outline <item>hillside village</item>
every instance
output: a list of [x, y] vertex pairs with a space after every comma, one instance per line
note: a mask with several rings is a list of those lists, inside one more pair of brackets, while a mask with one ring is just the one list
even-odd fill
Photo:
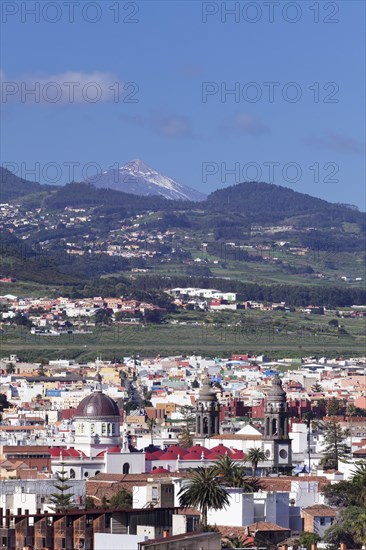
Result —
[[[167, 309], [155, 304], [125, 297], [109, 297], [95, 296], [91, 298], [74, 299], [60, 296], [56, 298], [40, 297], [21, 297], [10, 294], [0, 296], [2, 331], [8, 324], [28, 325], [33, 334], [51, 334], [55, 335], [65, 333], [71, 334], [76, 331], [91, 329], [99, 324], [140, 324], [146, 322], [161, 322], [166, 318]], [[366, 315], [366, 307], [356, 306], [343, 310], [326, 310], [325, 306], [310, 304], [306, 307], [300, 308], [290, 307], [284, 302], [272, 303], [249, 300], [242, 300], [240, 295], [234, 292], [224, 292], [214, 289], [192, 288], [174, 288], [166, 290], [167, 300], [169, 295], [171, 301], [169, 311], [193, 311], [202, 312], [239, 311], [252, 310], [266, 312], [270, 311], [295, 312], [311, 315], [324, 315], [328, 313], [341, 319], [349, 317], [363, 319]], [[170, 322], [187, 324], [187, 321], [172, 318]], [[192, 324], [199, 324], [199, 317]], [[203, 316], [201, 322], [206, 321]]]
[[[105, 222], [106, 216], [99, 213], [97, 207], [79, 207], [69, 206], [56, 210], [39, 206], [35, 207], [12, 203], [0, 204], [1, 220], [0, 228], [21, 240], [17, 247], [19, 255], [25, 255], [30, 245], [35, 255], [41, 257], [46, 255], [101, 256], [124, 259], [129, 262], [123, 267], [127, 271], [148, 271], [159, 265], [182, 264], [196, 269], [198, 274], [203, 269], [228, 269], [229, 262], [256, 262], [304, 276], [308, 279], [354, 283], [358, 283], [363, 280], [362, 265], [354, 264], [351, 272], [339, 271], [334, 263], [341, 250], [330, 248], [319, 249], [316, 243], [317, 229], [310, 227], [264, 224], [251, 226], [247, 235], [236, 239], [222, 239], [218, 242], [214, 232], [204, 233], [200, 227], [191, 226], [183, 217], [192, 212], [182, 212], [182, 221], [179, 216], [166, 217], [164, 212], [150, 211]], [[307, 234], [310, 245], [304, 246], [298, 236]], [[5, 278], [8, 273], [0, 273]]]
[[[68, 482], [74, 525], [81, 521], [89, 509], [94, 519], [93, 534], [97, 542], [99, 529], [96, 519], [102, 516], [121, 528], [119, 535], [110, 535], [122, 547], [137, 548], [137, 542], [162, 537], [172, 537], [199, 537], [200, 510], [180, 507], [179, 493], [189, 479], [191, 468], [209, 468], [226, 460], [243, 468], [246, 476], [256, 475], [260, 486], [250, 493], [227, 485], [228, 505], [220, 510], [208, 509], [208, 522], [216, 528], [207, 538], [210, 549], [238, 535], [248, 542], [256, 540], [275, 545], [293, 547], [302, 532], [312, 533], [321, 541], [340, 513], [326, 487], [350, 480], [358, 464], [366, 459], [366, 358], [321, 359], [305, 358], [297, 365], [290, 359], [271, 361], [268, 356], [249, 356], [244, 353], [225, 358], [209, 358], [196, 355], [184, 357], [125, 357], [121, 364], [98, 359], [84, 364], [62, 359], [43, 364], [20, 362], [15, 354], [0, 360], [1, 375], [0, 474], [2, 505], [9, 515], [9, 522], [0, 528], [3, 539], [10, 541], [31, 533], [30, 519], [52, 511], [50, 496], [60, 471]], [[118, 518], [110, 504], [120, 495], [133, 495], [127, 519]], [[327, 455], [328, 434], [336, 426], [340, 431], [339, 456]], [[139, 517], [137, 529], [125, 531], [125, 521], [132, 521], [134, 512]], [[79, 545], [81, 534], [67, 534], [69, 547]], [[254, 466], [251, 458], [254, 448], [264, 452]], [[158, 512], [170, 509], [163, 522]], [[16, 521], [23, 514], [27, 514], [27, 521]]]

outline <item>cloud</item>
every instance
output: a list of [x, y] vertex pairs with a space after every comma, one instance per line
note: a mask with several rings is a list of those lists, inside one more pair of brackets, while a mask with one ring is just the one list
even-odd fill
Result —
[[179, 115], [164, 115], [158, 114], [156, 115], [141, 116], [139, 115], [121, 115], [122, 120], [128, 123], [147, 128], [164, 137], [179, 138], [193, 136], [190, 119], [188, 117]]
[[89, 73], [74, 71], [68, 71], [60, 74], [40, 75], [26, 75], [14, 78], [9, 78], [1, 72], [1, 103], [15, 102], [32, 105], [58, 105], [106, 102], [122, 102], [124, 98], [131, 89], [127, 90], [117, 76], [111, 73], [97, 71]]
[[307, 145], [314, 147], [331, 150], [340, 153], [361, 155], [364, 156], [366, 151], [365, 144], [351, 137], [346, 136], [330, 130], [329, 129], [324, 137], [308, 137], [303, 140]]
[[223, 121], [220, 125], [220, 130], [227, 133], [235, 133], [246, 134], [254, 136], [258, 136], [270, 133], [270, 129], [266, 126], [257, 118], [253, 116], [246, 113], [239, 113]]

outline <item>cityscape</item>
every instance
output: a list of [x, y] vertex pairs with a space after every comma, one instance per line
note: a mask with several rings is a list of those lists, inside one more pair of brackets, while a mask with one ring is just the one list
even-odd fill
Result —
[[357, 0], [318, 1], [174, 0], [1, 1], [0, 12], [0, 550], [366, 550], [366, 245], [365, 100], [366, 4]]

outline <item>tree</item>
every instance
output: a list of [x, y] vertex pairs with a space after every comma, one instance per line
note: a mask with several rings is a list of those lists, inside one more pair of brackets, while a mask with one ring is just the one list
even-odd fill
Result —
[[1, 393], [0, 396], [0, 411], [2, 411], [7, 408], [9, 408], [11, 405], [12, 404], [8, 402], [6, 395]]
[[179, 446], [183, 448], [190, 448], [193, 444], [193, 438], [191, 434], [189, 429], [184, 428], [178, 435]]
[[255, 477], [257, 468], [259, 462], [262, 461], [266, 460], [266, 457], [264, 452], [259, 448], [250, 448], [247, 453], [246, 460], [246, 461], [251, 463], [252, 469], [252, 476]]
[[338, 469], [338, 464], [340, 459], [346, 457], [350, 453], [350, 448], [345, 443], [346, 435], [338, 423], [333, 421], [327, 423], [324, 434], [324, 438], [325, 446], [323, 450], [324, 455], [325, 455], [321, 462], [325, 469]]
[[222, 455], [216, 462], [212, 469], [221, 481], [221, 483], [229, 487], [242, 488], [246, 492], [257, 492], [260, 488], [260, 484], [258, 480], [245, 476], [245, 468], [239, 465], [237, 461], [233, 460], [229, 455]]
[[299, 540], [301, 547], [305, 547], [306, 549], [307, 550], [311, 550], [312, 545], [315, 544], [321, 540], [320, 536], [316, 533], [307, 532], [305, 531], [301, 531], [299, 535]]
[[86, 496], [85, 503], [85, 509], [87, 510], [91, 509], [95, 509], [96, 507], [94, 499], [90, 496]]
[[43, 364], [41, 364], [37, 370], [37, 374], [39, 377], [43, 377], [46, 376], [46, 372]]
[[12, 318], [12, 323], [17, 325], [19, 326], [23, 326], [29, 328], [33, 326], [33, 323], [29, 320], [27, 316], [19, 312]]
[[95, 312], [94, 317], [95, 324], [107, 325], [111, 325], [112, 323], [112, 315], [108, 310], [101, 308]]
[[313, 386], [311, 388], [314, 393], [319, 393], [323, 391], [323, 389], [320, 383], [319, 382], [315, 382]]
[[220, 510], [229, 506], [229, 499], [228, 494], [225, 489], [221, 486], [220, 482], [213, 468], [208, 468], [198, 467], [195, 469], [189, 469], [190, 477], [181, 488], [178, 495], [180, 506], [184, 508], [191, 507], [197, 508], [201, 511], [202, 517], [202, 522], [203, 526], [207, 526], [207, 513], [209, 508], [216, 510]]
[[309, 475], [311, 472], [311, 431], [312, 421], [314, 417], [314, 413], [311, 411], [307, 411], [309, 412], [305, 412], [303, 416], [303, 420], [307, 428], [307, 434], [308, 454], [308, 469]]
[[73, 495], [69, 491], [72, 487], [72, 485], [68, 485], [69, 478], [64, 468], [64, 463], [62, 463], [62, 468], [60, 472], [56, 472], [56, 477], [57, 483], [53, 486], [57, 489], [58, 493], [51, 493], [50, 500], [53, 505], [52, 508], [55, 512], [65, 512], [73, 507]]
[[253, 542], [250, 542], [241, 536], [239, 535], [240, 536], [236, 536], [229, 538], [225, 537], [224, 543], [226, 547], [231, 548], [235, 548], [239, 549], [244, 548], [253, 548]]
[[185, 423], [185, 426], [188, 431], [189, 429], [193, 427], [195, 419], [194, 410], [195, 410], [193, 406], [187, 405], [185, 405], [178, 408], [178, 411], [182, 418]]
[[327, 406], [329, 416], [335, 416], [339, 415], [340, 411], [340, 404], [339, 400], [335, 397], [332, 397], [328, 402], [328, 408]]
[[6, 370], [7, 374], [11, 374], [15, 373], [15, 367], [13, 363], [9, 363], [6, 367]]
[[119, 491], [119, 492], [110, 498], [109, 504], [111, 508], [126, 509], [131, 509], [132, 507], [132, 495], [127, 489], [123, 488]]
[[155, 418], [148, 418], [146, 421], [147, 426], [149, 430], [151, 439], [151, 445], [153, 445], [153, 434], [157, 423]]
[[341, 510], [336, 520], [331, 527], [327, 529], [324, 535], [324, 542], [325, 542], [333, 546], [339, 547], [344, 542], [348, 548], [360, 548], [366, 541], [366, 513], [365, 509], [357, 506], [352, 506]]
[[347, 414], [349, 422], [350, 442], [351, 450], [352, 448], [352, 419], [355, 415], [356, 417], [356, 408], [354, 404], [353, 403], [349, 403], [347, 407]]
[[351, 480], [352, 490], [356, 493], [357, 497], [356, 501], [358, 505], [366, 507], [366, 461], [362, 461], [357, 464], [356, 469], [352, 474]]

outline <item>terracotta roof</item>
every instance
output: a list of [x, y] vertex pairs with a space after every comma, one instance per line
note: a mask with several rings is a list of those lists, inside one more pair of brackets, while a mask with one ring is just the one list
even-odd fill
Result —
[[273, 523], [272, 522], [260, 521], [247, 526], [250, 532], [253, 533], [267, 531], [291, 531], [291, 529], [290, 528], [286, 528]]
[[291, 486], [292, 482], [295, 483], [314, 482], [318, 482], [318, 490], [319, 490], [326, 485], [329, 484], [329, 480], [324, 476], [307, 476], [301, 477], [281, 476], [276, 478], [268, 477], [261, 477], [260, 479], [263, 491], [283, 491], [288, 492], [291, 490]]
[[244, 541], [249, 543], [250, 542], [254, 542], [254, 541], [253, 537], [249, 536], [248, 535], [248, 529], [247, 527], [237, 526], [225, 526], [215, 525], [215, 526], [219, 531], [223, 537], [227, 538], [242, 537]]
[[14, 453], [22, 454], [26, 453], [45, 454], [49, 453], [50, 451], [48, 446], [28, 445], [18, 445], [20, 446], [14, 445], [4, 445], [3, 448], [3, 454]]
[[305, 508], [302, 509], [302, 512], [307, 514], [313, 517], [336, 517], [337, 513], [335, 509], [325, 505], [320, 504], [316, 505], [315, 505]]

